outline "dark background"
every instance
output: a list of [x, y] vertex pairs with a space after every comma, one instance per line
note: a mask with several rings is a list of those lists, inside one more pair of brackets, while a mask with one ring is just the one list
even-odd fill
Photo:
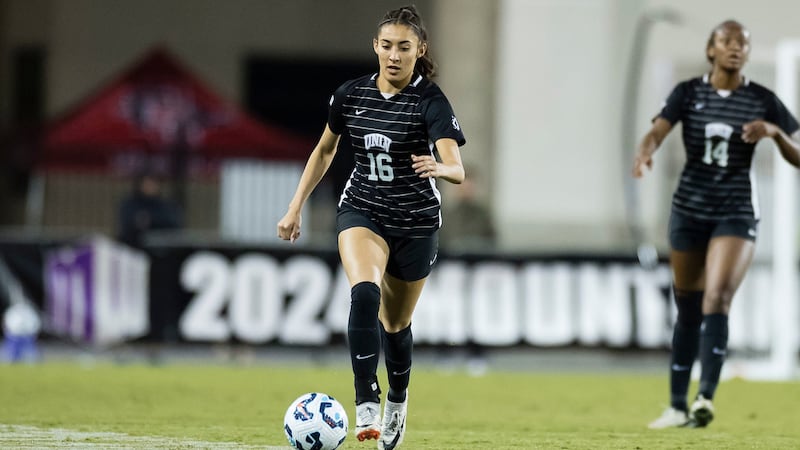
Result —
[[[267, 123], [275, 124], [305, 135], [316, 140], [321, 134], [327, 121], [329, 99], [335, 90], [344, 82], [376, 71], [377, 63], [373, 61], [334, 61], [279, 59], [263, 56], [251, 56], [245, 60], [244, 107], [258, 118]], [[338, 152], [326, 177], [332, 195], [339, 196], [352, 170], [354, 162], [351, 152], [347, 151], [349, 145], [347, 136], [343, 135]]]

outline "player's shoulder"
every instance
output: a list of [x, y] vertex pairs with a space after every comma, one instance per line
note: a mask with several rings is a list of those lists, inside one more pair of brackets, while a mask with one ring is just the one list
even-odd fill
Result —
[[703, 75], [701, 76], [696, 76], [682, 80], [678, 83], [676, 87], [686, 90], [692, 89], [696, 89], [701, 88], [708, 85], [707, 76]]
[[746, 86], [745, 87], [747, 90], [753, 93], [757, 96], [763, 98], [770, 98], [775, 96], [775, 94], [772, 90], [761, 84], [756, 82], [749, 79], [745, 79]]
[[417, 93], [423, 101], [441, 98], [446, 98], [445, 94], [438, 84], [428, 78], [420, 77], [415, 84], [412, 79], [413, 92]]
[[421, 76], [421, 79], [418, 85], [419, 90], [429, 95], [443, 95], [443, 92], [439, 85], [432, 80]]
[[673, 102], [681, 99], [685, 102], [689, 102], [708, 96], [712, 89], [707, 74], [684, 79], [678, 82], [675, 86], [670, 96]]
[[336, 93], [342, 93], [347, 94], [360, 87], [370, 86], [374, 85], [377, 74], [371, 73], [372, 74], [367, 74], [360, 77], [348, 80], [343, 83], [337, 88]]

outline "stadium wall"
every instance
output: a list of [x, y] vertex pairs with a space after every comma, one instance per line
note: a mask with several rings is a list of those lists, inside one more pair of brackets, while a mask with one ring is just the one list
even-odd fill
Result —
[[[768, 7], [744, 0], [671, 0], [529, 1], [421, 0], [416, 2], [429, 22], [442, 65], [441, 83], [460, 111], [470, 144], [464, 151], [466, 161], [485, 162], [490, 204], [500, 226], [502, 248], [536, 251], [617, 251], [628, 250], [621, 178], [628, 176], [630, 149], [621, 148], [618, 130], [623, 77], [635, 21], [644, 11], [669, 8], [684, 18], [682, 24], [654, 26], [645, 57], [636, 134], [642, 135], [652, 114], [678, 78], [707, 69], [701, 52], [711, 26], [731, 16], [743, 21], [753, 33], [753, 55], [748, 71], [769, 87], [775, 44], [782, 38], [799, 35], [793, 14], [774, 14], [797, 9], [792, 0], [776, 0]], [[373, 31], [376, 17], [398, 4], [384, 0], [343, 0], [335, 2], [304, 0], [169, 1], [79, 0], [5, 0], [1, 6], [0, 121], [8, 122], [9, 76], [8, 55], [22, 45], [44, 45], [47, 56], [47, 113], [52, 116], [62, 113], [156, 42], [168, 44], [205, 80], [231, 99], [242, 99], [241, 59], [250, 52], [289, 56], [372, 61], [368, 38]], [[657, 158], [654, 176], [640, 184], [647, 200], [642, 209], [647, 229], [662, 249], [665, 244], [663, 226], [681, 150], [673, 138]]]

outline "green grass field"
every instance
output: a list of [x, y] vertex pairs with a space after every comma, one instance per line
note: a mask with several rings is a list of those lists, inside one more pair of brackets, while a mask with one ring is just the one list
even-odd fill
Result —
[[[494, 371], [480, 378], [457, 372], [445, 373], [434, 368], [417, 367], [412, 378], [407, 435], [402, 448], [413, 449], [728, 449], [761, 449], [800, 448], [800, 383], [759, 383], [736, 380], [723, 383], [718, 390], [716, 419], [708, 429], [647, 430], [646, 423], [660, 413], [666, 402], [666, 375], [503, 373]], [[348, 367], [292, 367], [168, 364], [163, 366], [60, 363], [48, 363], [32, 366], [0, 366], [0, 448], [84, 448], [273, 448], [287, 445], [281, 426], [286, 407], [297, 396], [308, 391], [324, 391], [338, 398], [346, 407], [352, 423], [354, 413], [351, 375]], [[358, 443], [350, 434], [341, 449], [374, 448], [375, 443]], [[68, 434], [50, 429], [76, 430], [84, 434]]]

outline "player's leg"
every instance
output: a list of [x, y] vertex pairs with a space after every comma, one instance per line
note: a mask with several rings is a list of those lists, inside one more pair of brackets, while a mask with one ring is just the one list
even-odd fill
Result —
[[354, 377], [356, 400], [356, 424], [354, 431], [358, 440], [378, 439], [380, 432], [380, 390], [377, 378], [377, 368], [380, 354], [381, 340], [378, 313], [380, 306], [381, 291], [379, 286], [389, 253], [389, 248], [385, 241], [373, 231], [365, 227], [351, 227], [340, 232], [338, 240], [340, 257], [351, 286], [351, 305], [348, 326], [348, 341]]
[[673, 289], [678, 315], [673, 331], [670, 364], [670, 407], [658, 418], [648, 426], [655, 429], [682, 426], [688, 422], [688, 409], [687, 399], [693, 365], [698, 355], [700, 328], [702, 317], [702, 303], [705, 274], [706, 247], [710, 233], [707, 226], [673, 212], [670, 219], [670, 241], [672, 248], [670, 259], [673, 276]]
[[670, 364], [671, 392], [671, 404], [680, 410], [687, 411], [687, 405], [686, 401], [690, 380], [691, 370], [698, 354], [702, 316], [702, 300], [704, 295], [705, 261], [706, 256], [705, 251], [673, 251], [671, 255], [671, 262], [673, 269], [674, 284], [673, 288], [677, 311], [677, 318], [674, 329], [672, 344], [672, 355]]
[[741, 283], [752, 261], [755, 245], [751, 239], [727, 235], [713, 238], [710, 243], [706, 262], [707, 272], [705, 293], [703, 303], [703, 322], [700, 343], [700, 356], [702, 369], [698, 396], [691, 408], [691, 414], [697, 426], [706, 426], [713, 418], [712, 401], [718, 384], [721, 371], [727, 351], [728, 335], [728, 317], [733, 296]]
[[404, 239], [396, 239], [391, 242], [392, 252], [382, 284], [383, 293], [379, 315], [383, 329], [385, 360], [389, 385], [383, 419], [379, 448], [390, 450], [396, 448], [402, 441], [405, 433], [408, 402], [408, 389], [410, 378], [412, 361], [413, 339], [411, 328], [412, 316], [432, 266], [435, 261], [438, 248], [438, 234], [426, 238]]
[[413, 338], [411, 327], [411, 318], [426, 279], [409, 282], [400, 280], [386, 273], [382, 285], [384, 294], [379, 315], [383, 333], [385, 356], [389, 385], [387, 399], [396, 402], [404, 402], [409, 383], [412, 360]]
[[670, 407], [657, 419], [648, 426], [655, 429], [682, 426], [688, 422], [688, 408], [687, 399], [692, 367], [698, 354], [702, 309], [703, 287], [705, 251], [684, 251], [672, 250], [670, 257], [673, 274], [673, 289], [678, 315], [673, 331], [670, 364]]
[[383, 330], [385, 360], [389, 385], [383, 416], [379, 448], [386, 450], [394, 449], [401, 444], [405, 433], [408, 402], [408, 389], [410, 378], [412, 360], [413, 338], [411, 327], [412, 316], [426, 279], [407, 282], [386, 273], [382, 285], [384, 294], [379, 315]]

